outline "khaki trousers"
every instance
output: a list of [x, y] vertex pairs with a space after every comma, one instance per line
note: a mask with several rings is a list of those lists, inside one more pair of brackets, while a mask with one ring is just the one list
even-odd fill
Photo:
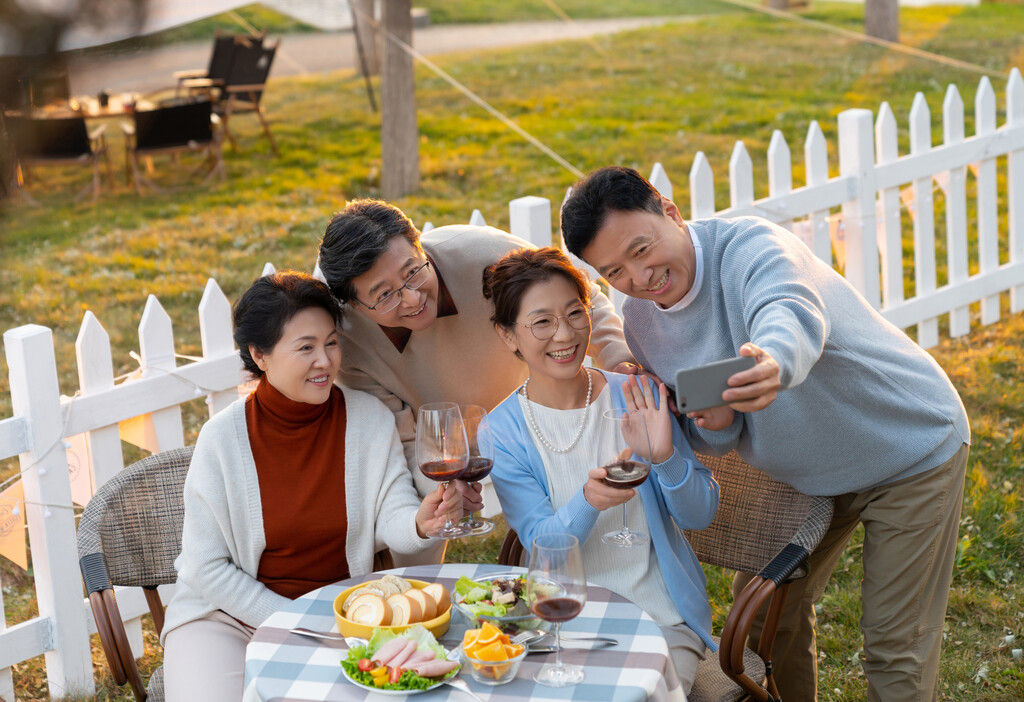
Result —
[[165, 640], [164, 663], [165, 699], [169, 702], [241, 702], [243, 694], [245, 650], [255, 630], [218, 610], [204, 618], [187, 623], [168, 633]]
[[676, 669], [684, 693], [689, 695], [696, 677], [698, 664], [705, 659], [707, 649], [704, 643], [696, 633], [685, 622], [677, 625], [660, 627], [668, 645], [670, 656]]
[[[773, 648], [774, 675], [783, 701], [790, 702], [816, 701], [817, 668], [814, 603], [821, 598], [828, 580], [858, 523], [864, 523], [864, 532], [861, 629], [864, 637], [863, 667], [868, 686], [867, 699], [871, 702], [931, 702], [937, 698], [937, 680], [943, 625], [956, 547], [969, 446], [964, 445], [952, 458], [928, 472], [863, 492], [836, 496], [833, 518], [824, 538], [809, 559], [810, 575], [791, 584]], [[751, 629], [750, 646], [756, 649], [763, 623], [764, 610]], [[752, 576], [738, 573], [732, 586], [735, 597]]]

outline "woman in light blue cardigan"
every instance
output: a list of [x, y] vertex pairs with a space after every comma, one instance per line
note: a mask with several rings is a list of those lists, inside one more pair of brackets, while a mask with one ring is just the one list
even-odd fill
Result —
[[[697, 460], [667, 408], [664, 384], [656, 392], [651, 381], [582, 367], [591, 335], [586, 280], [558, 249], [513, 251], [484, 272], [484, 296], [493, 302], [495, 328], [510, 350], [528, 365], [531, 377], [489, 414], [495, 441], [495, 464], [491, 475], [508, 522], [528, 545], [539, 533], [568, 532], [579, 538], [588, 580], [624, 595], [645, 609], [663, 629], [684, 690], [688, 692], [706, 648], [717, 650], [711, 636], [711, 616], [702, 568], [680, 529], [704, 529], [712, 520], [718, 506], [718, 488], [709, 470]], [[652, 474], [636, 491], [604, 485], [594, 446], [599, 442], [597, 415], [615, 407], [644, 413], [652, 448]], [[618, 528], [619, 510], [612, 508], [625, 503], [631, 525], [645, 522], [650, 544], [622, 549], [603, 543], [600, 534]]]

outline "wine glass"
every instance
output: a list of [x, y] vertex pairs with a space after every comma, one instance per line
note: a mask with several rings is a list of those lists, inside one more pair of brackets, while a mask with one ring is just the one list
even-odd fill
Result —
[[[636, 488], [646, 480], [650, 472], [650, 458], [652, 451], [645, 421], [642, 414], [621, 409], [612, 409], [604, 411], [600, 418], [598, 457], [599, 464], [607, 472], [603, 482], [612, 487], [622, 489]], [[627, 503], [622, 503], [622, 526], [620, 530], [607, 533], [601, 538], [604, 543], [625, 548], [649, 544], [649, 538], [645, 533], [630, 531], [627, 520]]]
[[526, 599], [536, 617], [555, 624], [556, 660], [554, 664], [544, 664], [533, 677], [535, 681], [546, 686], [561, 687], [574, 685], [584, 680], [583, 666], [562, 664], [560, 638], [561, 623], [577, 617], [586, 601], [586, 582], [579, 542], [575, 536], [564, 533], [548, 533], [536, 536], [531, 549], [526, 587]]
[[[416, 430], [416, 457], [420, 470], [426, 477], [444, 484], [445, 490], [449, 481], [461, 476], [468, 464], [468, 441], [458, 404], [448, 402], [422, 405], [419, 409]], [[445, 539], [459, 538], [472, 533], [468, 527], [454, 524], [447, 515], [445, 525], [441, 528], [428, 532], [427, 536]]]
[[[487, 477], [492, 470], [494, 459], [494, 443], [486, 409], [477, 405], [460, 405], [460, 410], [462, 415], [469, 446], [469, 456], [467, 468], [459, 478], [466, 482], [477, 482]], [[479, 517], [479, 513], [472, 513], [463, 524], [475, 535], [487, 534], [494, 529], [494, 521]]]

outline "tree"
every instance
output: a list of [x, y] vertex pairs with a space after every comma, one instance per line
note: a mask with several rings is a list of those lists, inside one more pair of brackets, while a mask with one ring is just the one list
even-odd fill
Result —
[[397, 41], [412, 46], [412, 32], [411, 0], [384, 0], [383, 5], [383, 27], [385, 35], [383, 56], [381, 130], [382, 167], [381, 172], [381, 191], [384, 199], [393, 199], [406, 195], [419, 187], [419, 138], [416, 108], [413, 58]]
[[892, 42], [899, 42], [899, 9], [898, 0], [865, 0], [865, 32], [868, 36]]

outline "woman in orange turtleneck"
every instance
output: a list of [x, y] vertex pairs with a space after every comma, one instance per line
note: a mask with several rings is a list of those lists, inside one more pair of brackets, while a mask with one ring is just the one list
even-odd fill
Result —
[[386, 546], [399, 553], [417, 553], [433, 543], [423, 535], [444, 522], [446, 512], [463, 509], [462, 498], [452, 486], [444, 495], [440, 488], [420, 501], [408, 471], [392, 414], [376, 397], [332, 384], [341, 362], [337, 328], [341, 311], [325, 284], [305, 274], [286, 272], [258, 278], [233, 309], [234, 336], [246, 369], [260, 379], [255, 391], [212, 418], [201, 430], [184, 489], [185, 515], [177, 584], [164, 627], [166, 699], [225, 702], [242, 698], [244, 650], [256, 626], [290, 599], [352, 575], [371, 572], [374, 552]]

